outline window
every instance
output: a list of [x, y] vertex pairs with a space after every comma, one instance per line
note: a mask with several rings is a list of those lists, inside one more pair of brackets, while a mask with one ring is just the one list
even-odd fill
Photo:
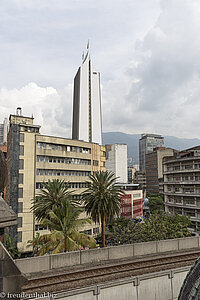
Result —
[[93, 166], [98, 166], [99, 162], [97, 160], [93, 160]]
[[24, 133], [20, 133], [20, 142], [24, 142]]
[[18, 198], [23, 198], [23, 188], [18, 188]]
[[40, 224], [36, 224], [38, 225], [35, 225], [35, 231], [47, 230], [47, 227]]
[[22, 217], [18, 217], [17, 220], [18, 228], [21, 228], [22, 226]]
[[37, 143], [38, 149], [46, 149], [46, 143], [38, 142]]
[[22, 213], [23, 211], [23, 202], [18, 202], [18, 213]]
[[18, 237], [18, 242], [22, 242], [22, 232], [20, 230], [17, 235]]
[[20, 173], [19, 176], [19, 184], [23, 184], [23, 174]]
[[24, 169], [24, 160], [23, 159], [19, 159], [19, 169]]
[[36, 185], [36, 189], [43, 189], [44, 185], [43, 183], [39, 182], [37, 182]]
[[20, 155], [24, 155], [24, 146], [22, 145], [20, 145], [19, 152]]
[[139, 193], [135, 194], [133, 194], [133, 198], [136, 198], [141, 197], [141, 194]]

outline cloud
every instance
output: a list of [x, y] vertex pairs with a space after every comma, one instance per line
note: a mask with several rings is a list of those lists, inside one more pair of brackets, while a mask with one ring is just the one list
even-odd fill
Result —
[[22, 108], [22, 114], [25, 116], [30, 116], [34, 115], [35, 120], [34, 121], [35, 124], [41, 125], [41, 133], [47, 135], [54, 135], [66, 137], [71, 137], [71, 102], [72, 94], [71, 96], [72, 86], [70, 85], [66, 86], [63, 90], [57, 90], [52, 87], [48, 87], [44, 88], [39, 86], [35, 83], [30, 83], [20, 89], [10, 89], [2, 88], [0, 91], [1, 106], [0, 115], [0, 119], [7, 117], [11, 114], [15, 114], [17, 106]]
[[[185, 137], [199, 137], [198, 118], [200, 111], [200, 89], [199, 85], [200, 77], [200, 42], [199, 38], [200, 24], [199, 13], [200, 9], [200, 5], [197, 1], [175, 0], [163, 1], [161, 3], [161, 12], [154, 26], [148, 32], [143, 39], [136, 42], [129, 65], [123, 71], [123, 82], [118, 79], [113, 83], [109, 83], [105, 89], [109, 89], [110, 96], [113, 90], [113, 101], [116, 105], [111, 107], [109, 103], [108, 111], [113, 113], [111, 118], [113, 123], [112, 130], [118, 126], [120, 130], [131, 133], [136, 132], [152, 132], [168, 135], [173, 135]], [[122, 95], [120, 92], [125, 81], [127, 87]], [[109, 129], [109, 122], [105, 124]], [[114, 85], [117, 89], [114, 93]], [[109, 113], [106, 112], [106, 120]], [[119, 103], [121, 104], [121, 111]]]
[[198, 0], [132, 0], [101, 1], [85, 0], [61, 1], [47, 0], [42, 1], [36, 0], [5, 0], [0, 8], [0, 121], [7, 115], [15, 112], [17, 106], [21, 106], [25, 115], [34, 114], [36, 123], [42, 124], [42, 133], [71, 137], [72, 103], [72, 82], [81, 60], [81, 52], [88, 39], [91, 39], [91, 55], [94, 67], [101, 72], [102, 86], [103, 131], [121, 131], [129, 133], [140, 133], [145, 132], [184, 137], [199, 137], [198, 122], [200, 110], [200, 42], [199, 38], [200, 26], [200, 5]]

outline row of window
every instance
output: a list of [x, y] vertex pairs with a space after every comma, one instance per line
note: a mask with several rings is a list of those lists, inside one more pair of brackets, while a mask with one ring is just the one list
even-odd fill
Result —
[[36, 171], [36, 175], [43, 176], [88, 176], [92, 173], [89, 171], [80, 171], [64, 170], [59, 170], [43, 169], [37, 169]]
[[[48, 228], [39, 224], [37, 225], [35, 225], [35, 231], [49, 230], [48, 229]], [[84, 234], [92, 235], [92, 229], [87, 230], [81, 231], [81, 233], [86, 233]], [[98, 234], [99, 232], [99, 227], [95, 227], [97, 228], [93, 228], [93, 234]]]
[[168, 201], [169, 203], [173, 203], [187, 205], [196, 205], [196, 203], [195, 199], [191, 198], [192, 199], [184, 199], [184, 200], [180, 198], [175, 199], [171, 198], [169, 198]]
[[188, 181], [200, 181], [200, 176], [186, 175], [181, 176], [183, 177], [178, 176], [172, 177], [168, 176], [170, 177], [167, 177], [167, 181], [169, 182], [173, 182]]
[[89, 154], [91, 153], [91, 149], [89, 148], [74, 146], [69, 146], [57, 144], [50, 143], [38, 142], [37, 143], [37, 148], [40, 149], [47, 149], [52, 150], [65, 151], [70, 152], [85, 153]]
[[61, 157], [45, 156], [37, 155], [37, 162], [42, 162], [53, 163], [57, 163], [74, 164], [87, 165], [91, 165], [91, 160], [75, 158], [65, 158]]
[[174, 186], [167, 186], [167, 191], [171, 191], [175, 193], [194, 193], [198, 194], [200, 193], [200, 189], [198, 185], [197, 185], [196, 189], [193, 185], [191, 186], [184, 186], [183, 188], [178, 186], [177, 188], [177, 186], [173, 187]]
[[200, 218], [200, 214], [198, 212], [196, 215], [195, 210], [191, 209], [189, 209], [175, 208], [169, 207], [169, 212], [175, 214], [184, 215], [190, 217], [195, 217]]
[[200, 168], [200, 164], [193, 164], [195, 165], [191, 164], [186, 164], [188, 165], [183, 165], [169, 166], [167, 167], [167, 171], [187, 170], [195, 169], [199, 169]]
[[30, 132], [34, 133], [32, 132], [39, 133], [39, 128], [38, 127], [26, 126], [22, 127], [21, 125], [21, 130], [26, 132]]
[[[65, 184], [67, 184], [69, 188], [88, 188], [88, 186], [89, 186], [87, 182], [68, 182]], [[36, 189], [42, 189], [44, 187], [44, 183], [40, 182], [37, 182], [36, 185]]]
[[136, 198], [141, 197], [141, 193], [135, 193], [137, 194], [133, 194], [133, 198]]

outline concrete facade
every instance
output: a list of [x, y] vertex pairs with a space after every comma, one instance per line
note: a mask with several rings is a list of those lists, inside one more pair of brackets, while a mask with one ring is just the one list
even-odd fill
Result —
[[110, 260], [117, 259], [134, 258], [142, 256], [150, 255], [159, 254], [163, 252], [169, 252], [169, 257], [175, 251], [193, 249], [200, 249], [200, 237], [191, 237], [187, 238], [184, 238], [156, 241], [117, 246], [113, 246], [99, 249], [94, 249], [77, 251], [58, 254], [41, 256], [42, 257], [36, 257], [14, 260], [21, 272], [27, 274], [36, 272], [40, 272], [42, 267], [42, 271], [47, 271], [55, 268], [72, 266], [73, 265], [77, 265], [90, 264], [94, 262], [108, 261]]
[[158, 194], [163, 191], [163, 158], [166, 157], [173, 156], [175, 150], [170, 148], [161, 147], [157, 147], [153, 152], [147, 153], [145, 159], [146, 179], [146, 192], [149, 194]]
[[21, 291], [21, 286], [27, 284], [28, 280], [27, 279], [21, 272], [14, 262], [12, 258], [9, 253], [1, 242], [0, 243], [0, 289], [1, 293], [0, 294], [2, 298], [6, 299], [10, 298], [5, 296], [9, 293], [20, 293]]
[[134, 178], [134, 182], [132, 183], [139, 184], [140, 187], [143, 191], [144, 195], [145, 198], [146, 194], [146, 173], [143, 171], [136, 171], [135, 174]]
[[165, 210], [170, 213], [188, 216], [192, 222], [191, 226], [195, 231], [200, 232], [200, 145], [180, 152], [177, 151], [173, 156], [164, 159], [164, 192]]
[[191, 267], [181, 267], [183, 268], [172, 269], [165, 271], [157, 272], [130, 278], [116, 280], [88, 287], [76, 289], [66, 292], [56, 293], [56, 299], [62, 300], [66, 299], [73, 300], [116, 300], [116, 298], [119, 300], [177, 300], [183, 283], [186, 276]]
[[127, 165], [127, 145], [125, 144], [115, 144], [111, 145], [106, 145], [106, 161], [105, 165], [107, 170], [113, 172], [118, 179], [119, 182], [122, 183], [126, 183], [128, 182]]
[[[28, 247], [27, 242], [33, 239], [36, 232], [43, 234], [48, 232], [37, 223], [36, 224], [31, 211], [32, 200], [43, 186], [43, 182], [54, 179], [59, 179], [64, 180], [69, 183], [70, 189], [73, 193], [73, 197], [77, 199], [80, 197], [80, 193], [87, 187], [86, 182], [88, 179], [88, 175], [96, 171], [105, 170], [105, 147], [96, 144], [56, 137], [46, 136], [39, 133], [40, 126], [33, 124], [33, 118], [25, 117], [21, 115], [10, 115], [10, 127], [8, 143], [8, 167], [9, 171], [8, 190], [7, 197], [13, 209], [18, 215], [18, 226], [13, 229], [12, 236], [18, 235], [18, 246], [21, 252], [28, 252], [32, 250], [31, 246]], [[89, 235], [99, 231], [99, 225], [95, 224], [88, 224], [81, 230], [86, 230]]]

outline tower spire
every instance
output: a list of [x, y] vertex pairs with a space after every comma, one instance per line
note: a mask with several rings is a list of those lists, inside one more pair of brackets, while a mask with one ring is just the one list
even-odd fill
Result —
[[88, 38], [87, 49], [88, 51], [90, 47], [90, 43]]

